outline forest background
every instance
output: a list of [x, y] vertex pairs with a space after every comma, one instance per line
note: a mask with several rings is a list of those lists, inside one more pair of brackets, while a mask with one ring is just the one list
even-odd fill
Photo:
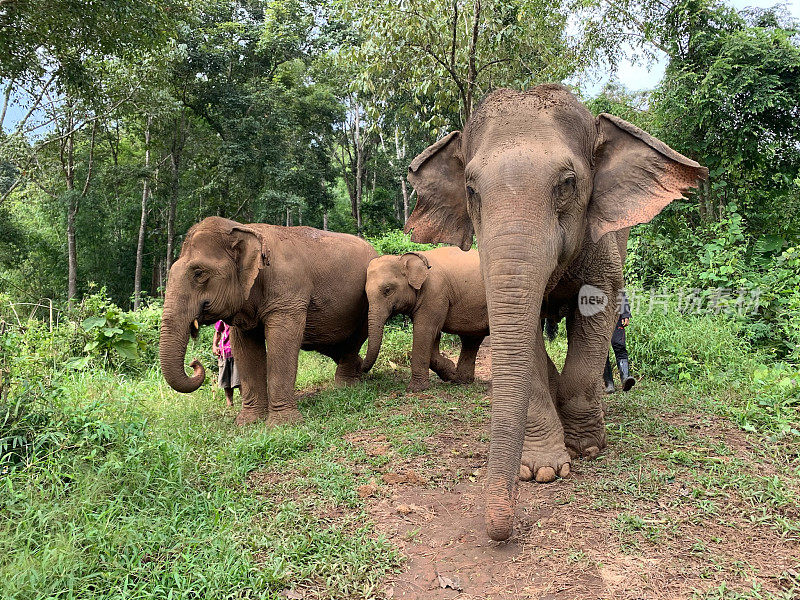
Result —
[[[640, 126], [711, 169], [708, 184], [688, 199], [672, 203], [653, 223], [636, 228], [629, 244], [628, 280], [646, 288], [682, 288], [733, 298], [756, 289], [760, 308], [750, 330], [754, 340], [772, 345], [781, 356], [797, 354], [797, 246], [800, 229], [800, 37], [789, 7], [737, 10], [717, 0], [523, 0], [387, 1], [383, 0], [131, 1], [86, 2], [4, 0], [0, 5], [0, 126], [0, 312], [11, 317], [9, 303], [44, 305], [57, 311], [101, 286], [110, 301], [126, 309], [162, 295], [168, 270], [189, 227], [209, 214], [243, 221], [312, 226], [370, 237], [397, 236], [416, 200], [404, 174], [412, 157], [448, 131], [461, 128], [481, 96], [500, 86], [524, 89], [542, 82], [566, 82], [597, 112], [612, 112]], [[647, 63], [659, 56], [666, 72], [653, 90], [632, 92], [613, 80], [593, 95], [598, 72], [613, 72], [621, 62]]]

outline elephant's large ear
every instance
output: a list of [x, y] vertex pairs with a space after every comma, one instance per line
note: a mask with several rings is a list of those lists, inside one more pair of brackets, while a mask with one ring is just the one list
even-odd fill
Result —
[[239, 280], [243, 287], [245, 298], [249, 296], [250, 292], [261, 269], [269, 264], [269, 250], [264, 237], [254, 229], [244, 226], [233, 226], [230, 232], [232, 239], [231, 246], [239, 271]]
[[405, 226], [405, 233], [412, 232], [411, 239], [416, 242], [453, 244], [467, 250], [471, 247], [474, 233], [473, 227], [467, 211], [467, 200], [463, 159], [461, 149], [461, 133], [455, 130], [425, 150], [414, 159], [409, 166], [407, 178], [417, 192], [417, 204]]
[[595, 166], [594, 187], [588, 211], [588, 223], [594, 243], [606, 233], [649, 221], [673, 200], [680, 198], [690, 189], [699, 185], [699, 181], [707, 177], [708, 169], [672, 149], [661, 141], [629, 123], [612, 115], [603, 113], [598, 116], [596, 122], [598, 137], [594, 155]]
[[407, 278], [410, 285], [416, 290], [420, 290], [424, 282], [427, 278], [430, 267], [429, 263], [425, 256], [416, 252], [410, 252], [403, 255], [401, 258], [403, 265], [403, 272]]

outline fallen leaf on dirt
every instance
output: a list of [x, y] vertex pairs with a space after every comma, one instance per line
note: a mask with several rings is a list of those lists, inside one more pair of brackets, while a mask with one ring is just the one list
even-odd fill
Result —
[[291, 600], [302, 600], [306, 597], [302, 591], [296, 591], [287, 589], [282, 591], [282, 595]]
[[440, 587], [444, 589], [449, 588], [461, 592], [463, 588], [461, 587], [460, 583], [457, 578], [454, 580], [437, 573], [438, 580]]
[[414, 511], [413, 510], [412, 507], [406, 504], [401, 504], [396, 507], [397, 512], [401, 514], [402, 515], [407, 515]]

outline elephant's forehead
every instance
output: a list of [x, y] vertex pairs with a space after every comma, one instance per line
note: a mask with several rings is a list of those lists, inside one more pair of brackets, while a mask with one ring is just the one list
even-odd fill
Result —
[[581, 150], [590, 145], [594, 130], [594, 120], [588, 110], [567, 90], [559, 86], [539, 86], [526, 92], [518, 92], [511, 90], [499, 90], [487, 97], [475, 111], [465, 129], [467, 159], [484, 147], [495, 149], [497, 144], [521, 144], [538, 141], [546, 144], [552, 140], [562, 140], [571, 146], [577, 141]]
[[392, 256], [384, 256], [375, 259], [370, 262], [368, 266], [368, 276], [373, 277], [387, 276], [397, 270], [398, 257]]
[[202, 229], [195, 232], [190, 241], [189, 248], [189, 255], [205, 254], [206, 255], [223, 251], [225, 240], [220, 232], [203, 230]]

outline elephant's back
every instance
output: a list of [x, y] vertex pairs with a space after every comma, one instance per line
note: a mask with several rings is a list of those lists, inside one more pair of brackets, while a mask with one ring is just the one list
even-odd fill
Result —
[[324, 231], [309, 227], [289, 227], [280, 232], [286, 241], [296, 248], [297, 258], [302, 257], [304, 269], [311, 284], [311, 292], [308, 306], [303, 347], [309, 349], [334, 346], [344, 343], [365, 330], [368, 306], [365, 290], [367, 265], [378, 255], [371, 245], [361, 238], [348, 234]]
[[458, 247], [448, 246], [422, 252], [428, 259], [432, 267], [444, 270], [447, 278], [458, 282], [458, 285], [483, 288], [483, 282], [480, 270], [480, 260], [478, 251], [474, 249], [465, 252]]

